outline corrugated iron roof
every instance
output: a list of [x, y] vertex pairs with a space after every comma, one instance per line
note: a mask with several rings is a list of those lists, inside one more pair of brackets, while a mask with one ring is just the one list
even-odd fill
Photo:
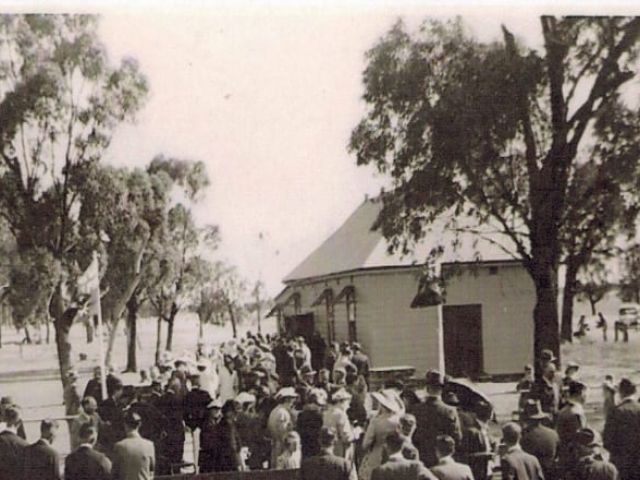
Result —
[[[414, 249], [413, 253], [406, 255], [398, 252], [388, 253], [388, 243], [380, 231], [372, 231], [372, 227], [381, 209], [381, 201], [375, 200], [367, 200], [358, 207], [337, 230], [285, 277], [283, 281], [287, 283], [309, 278], [325, 276], [334, 273], [365, 269], [398, 266], [422, 265], [435, 247], [441, 246], [444, 250], [437, 260], [442, 263], [481, 261], [498, 261], [513, 260], [513, 257], [491, 241], [466, 233], [456, 235], [444, 228], [444, 221], [439, 225], [432, 225], [424, 241]], [[502, 237], [500, 240], [503, 245], [507, 243]]]

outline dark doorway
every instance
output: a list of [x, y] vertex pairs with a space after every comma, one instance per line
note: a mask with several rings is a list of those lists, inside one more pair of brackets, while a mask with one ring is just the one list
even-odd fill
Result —
[[443, 328], [445, 365], [447, 374], [457, 377], [477, 378], [483, 372], [482, 321], [482, 307], [478, 304], [443, 306]]
[[315, 327], [314, 316], [313, 312], [295, 315], [285, 317], [285, 324], [286, 334], [297, 336], [303, 336], [307, 341], [313, 335]]

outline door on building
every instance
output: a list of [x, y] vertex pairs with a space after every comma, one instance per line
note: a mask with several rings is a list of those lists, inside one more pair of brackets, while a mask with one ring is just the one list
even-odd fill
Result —
[[303, 314], [299, 314], [285, 317], [285, 323], [286, 333], [297, 336], [302, 336], [306, 339], [309, 339], [313, 335], [315, 327], [314, 317], [314, 313], [307, 313]]
[[480, 304], [472, 304], [468, 305], [443, 305], [443, 323], [444, 353], [446, 373], [455, 377], [466, 376], [470, 378], [477, 378], [483, 371], [482, 322], [482, 309]]

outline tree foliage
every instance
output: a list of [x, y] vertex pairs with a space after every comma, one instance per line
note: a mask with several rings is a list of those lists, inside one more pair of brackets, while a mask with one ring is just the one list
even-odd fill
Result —
[[[383, 195], [383, 209], [375, 225], [389, 239], [391, 248], [410, 250], [424, 238], [434, 220], [446, 218], [446, 229], [482, 236], [523, 262], [535, 285], [537, 298], [534, 313], [536, 356], [546, 347], [559, 354], [558, 315], [556, 303], [558, 268], [566, 251], [564, 243], [571, 201], [585, 176], [597, 179], [589, 188], [601, 188], [600, 178], [610, 178], [615, 185], [627, 171], [638, 177], [630, 161], [637, 157], [638, 112], [622, 88], [634, 78], [637, 68], [640, 19], [621, 17], [540, 17], [543, 46], [539, 51], [522, 44], [503, 26], [503, 40], [484, 44], [468, 34], [461, 20], [425, 22], [412, 34], [399, 22], [369, 51], [363, 76], [367, 114], [353, 131], [350, 144], [359, 165], [373, 165], [394, 179], [393, 191]], [[580, 223], [590, 224], [585, 216]]]

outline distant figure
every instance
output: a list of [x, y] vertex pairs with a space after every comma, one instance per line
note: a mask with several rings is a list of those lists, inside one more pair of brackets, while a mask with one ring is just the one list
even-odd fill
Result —
[[502, 478], [506, 480], [544, 480], [544, 476], [541, 465], [536, 457], [523, 451], [520, 445], [521, 431], [521, 427], [517, 424], [513, 422], [509, 422], [502, 428], [503, 436], [503, 440], [506, 450], [501, 459], [502, 471]]
[[94, 450], [94, 447], [97, 440], [97, 432], [94, 426], [88, 423], [82, 425], [80, 429], [79, 435], [81, 442], [80, 446], [65, 459], [65, 480], [111, 480], [111, 472], [112, 466], [110, 460], [103, 454]]
[[25, 451], [29, 444], [23, 439], [17, 435], [17, 429], [20, 424], [20, 417], [19, 412], [16, 407], [11, 406], [6, 408], [4, 412], [4, 418], [6, 425], [5, 431], [0, 432], [0, 479], [20, 479], [22, 475], [24, 461]]
[[596, 326], [597, 328], [601, 328], [603, 333], [603, 341], [607, 343], [607, 333], [608, 325], [607, 321], [601, 312], [598, 312], [598, 322]]
[[49, 420], [43, 420], [40, 425], [41, 438], [35, 443], [26, 448], [25, 452], [24, 467], [24, 476], [25, 480], [60, 480], [60, 464], [58, 452], [52, 446], [58, 432], [58, 422]]
[[154, 446], [152, 442], [141, 437], [139, 431], [142, 421], [140, 415], [129, 411], [125, 416], [124, 421], [126, 437], [114, 445], [113, 480], [151, 480], [153, 477], [153, 472], [155, 468], [155, 457]]
[[453, 457], [455, 453], [455, 441], [449, 435], [441, 435], [436, 440], [436, 451], [438, 458], [438, 463], [431, 468], [432, 473], [440, 480], [474, 480], [473, 473], [468, 465], [456, 462]]
[[332, 428], [326, 427], [321, 428], [318, 440], [321, 450], [319, 454], [302, 460], [300, 475], [300, 480], [355, 480], [356, 477], [355, 472], [350, 462], [341, 457], [335, 455], [333, 449], [336, 442], [336, 432]]

